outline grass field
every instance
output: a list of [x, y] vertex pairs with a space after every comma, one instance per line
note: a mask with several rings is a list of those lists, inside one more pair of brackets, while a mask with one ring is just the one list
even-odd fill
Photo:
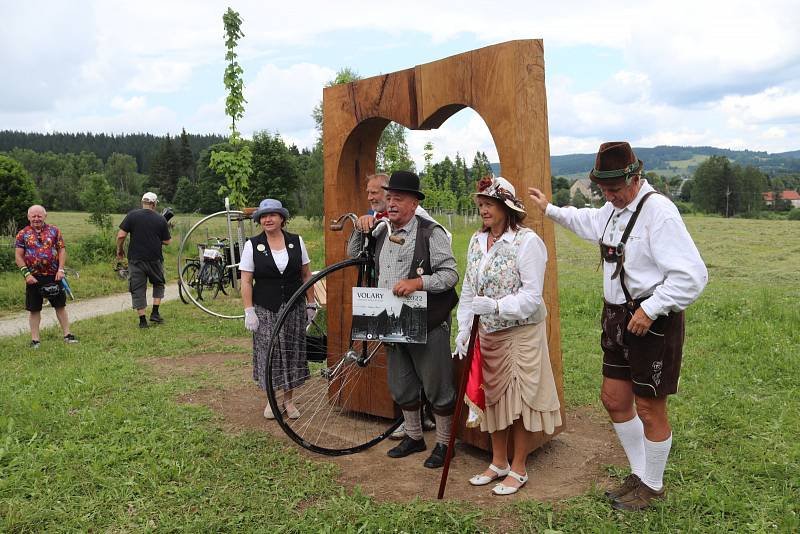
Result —
[[[526, 500], [483, 508], [468, 503], [415, 501], [405, 504], [377, 502], [356, 491], [352, 493], [336, 484], [336, 468], [323, 460], [313, 462], [268, 436], [252, 432], [233, 436], [221, 431], [219, 417], [208, 409], [175, 402], [178, 395], [214, 386], [214, 377], [155, 379], [141, 359], [226, 350], [230, 339], [246, 337], [239, 322], [216, 320], [180, 303], [165, 304], [164, 314], [173, 319], [161, 327], [139, 332], [126, 313], [78, 323], [73, 327], [82, 343], [65, 347], [54, 329], [45, 332], [41, 351], [30, 353], [25, 335], [0, 340], [0, 531], [79, 531], [448, 532], [509, 530], [520, 532], [795, 532], [800, 530], [800, 293], [800, 222], [687, 217], [687, 224], [709, 266], [710, 282], [702, 298], [689, 309], [681, 391], [669, 404], [675, 439], [665, 480], [670, 492], [665, 504], [643, 514], [629, 515], [611, 510], [596, 490], [555, 504]], [[596, 248], [559, 229], [557, 235], [565, 393], [568, 407], [589, 406], [600, 414], [598, 328], [601, 281], [596, 269]], [[462, 264], [470, 230], [454, 220], [456, 256]], [[315, 245], [311, 226], [301, 232]]]

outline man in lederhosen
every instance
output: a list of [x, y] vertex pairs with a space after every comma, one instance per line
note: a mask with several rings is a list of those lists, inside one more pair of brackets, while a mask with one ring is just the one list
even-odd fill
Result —
[[663, 475], [672, 441], [672, 433], [667, 414], [667, 395], [677, 393], [684, 336], [684, 310], [699, 297], [707, 282], [707, 269], [674, 204], [654, 190], [642, 177], [643, 165], [627, 142], [608, 142], [600, 145], [594, 168], [588, 177], [599, 186], [607, 201], [602, 208], [555, 207], [537, 188], [529, 188], [530, 198], [548, 217], [585, 239], [599, 244], [603, 266], [604, 299], [601, 344], [604, 355], [601, 398], [630, 463], [631, 471], [620, 486], [606, 492], [614, 508], [631, 511], [647, 508], [651, 501], [664, 498]]

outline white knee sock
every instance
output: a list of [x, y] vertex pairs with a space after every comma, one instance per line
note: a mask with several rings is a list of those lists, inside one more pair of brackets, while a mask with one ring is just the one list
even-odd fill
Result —
[[653, 442], [644, 437], [644, 446], [646, 459], [645, 474], [642, 480], [647, 486], [656, 491], [660, 491], [663, 486], [663, 475], [667, 461], [672, 442], [672, 433], [666, 440], [661, 442]]
[[423, 438], [423, 434], [420, 413], [419, 409], [410, 411], [403, 410], [403, 413], [405, 421], [405, 431], [408, 437], [418, 440]]
[[644, 432], [642, 422], [638, 415], [635, 415], [633, 419], [622, 423], [612, 423], [629, 461], [632, 473], [643, 479], [645, 475], [646, 456], [644, 442]]

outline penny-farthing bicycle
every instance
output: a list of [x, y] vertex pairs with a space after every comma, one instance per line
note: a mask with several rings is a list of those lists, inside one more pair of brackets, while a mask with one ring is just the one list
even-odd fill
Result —
[[[358, 255], [325, 268], [314, 275], [295, 292], [276, 321], [268, 351], [269, 355], [265, 373], [269, 402], [278, 423], [288, 436], [304, 448], [327, 455], [342, 455], [355, 453], [371, 447], [391, 434], [402, 423], [402, 414], [386, 399], [388, 395], [386, 360], [380, 340], [351, 341], [351, 312], [347, 303], [342, 310], [328, 307], [325, 292], [333, 290], [344, 292], [346, 302], [350, 302], [352, 287], [375, 287], [377, 281], [371, 239], [365, 238], [361, 243]], [[320, 309], [301, 340], [292, 338], [286, 324], [288, 313], [294, 306], [305, 306], [306, 292], [310, 286], [314, 286]], [[309, 374], [302, 384], [292, 388], [292, 400], [301, 414], [292, 419], [283, 408], [283, 395], [291, 376], [304, 373], [307, 365]], [[298, 341], [301, 349], [295, 373], [285, 364]], [[347, 214], [330, 224], [330, 230], [341, 231], [347, 219], [355, 223], [355, 214]], [[375, 225], [373, 236], [388, 230], [388, 222], [384, 220]], [[400, 238], [388, 236], [393, 242], [402, 243]]]

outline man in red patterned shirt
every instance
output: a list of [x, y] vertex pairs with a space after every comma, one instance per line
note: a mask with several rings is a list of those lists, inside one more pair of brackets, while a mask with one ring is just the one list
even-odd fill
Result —
[[28, 210], [27, 216], [30, 223], [17, 234], [15, 242], [15, 261], [26, 281], [26, 308], [29, 312], [29, 322], [31, 333], [31, 347], [38, 350], [40, 343], [39, 330], [43, 300], [47, 298], [54, 310], [63, 332], [65, 342], [74, 344], [78, 340], [71, 334], [66, 308], [66, 293], [61, 284], [64, 274], [64, 267], [66, 260], [66, 250], [61, 231], [55, 226], [46, 224], [47, 213], [42, 205], [33, 205]]

